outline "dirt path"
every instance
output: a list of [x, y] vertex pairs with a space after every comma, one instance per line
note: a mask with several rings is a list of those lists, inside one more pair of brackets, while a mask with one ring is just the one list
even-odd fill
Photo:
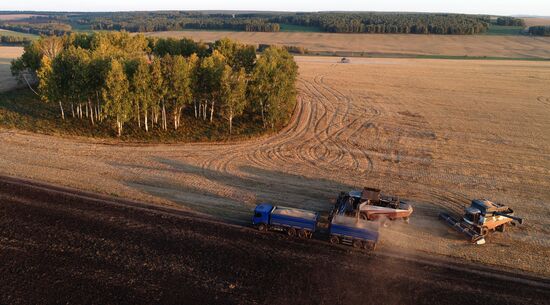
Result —
[[0, 303], [13, 304], [58, 303], [99, 304], [290, 304], [442, 304], [544, 304], [550, 296], [550, 281], [543, 279], [479, 266], [456, 263], [440, 258], [404, 257], [389, 253], [365, 253], [346, 247], [335, 247], [321, 240], [290, 240], [278, 233], [261, 233], [252, 229], [225, 224], [173, 209], [163, 208], [4, 177], [0, 177], [0, 270]]
[[[297, 58], [300, 66], [299, 102], [293, 119], [287, 128], [277, 135], [239, 143], [206, 143], [174, 145], [122, 145], [97, 140], [62, 138], [5, 130], [0, 133], [0, 172], [138, 200], [176, 206], [239, 223], [247, 223], [256, 203], [264, 201], [326, 212], [339, 191], [372, 186], [414, 201], [415, 212], [410, 224], [396, 223], [382, 233], [381, 248], [443, 254], [475, 261], [550, 275], [550, 221], [550, 158], [550, 109], [544, 102], [550, 95], [547, 85], [550, 80], [550, 63], [502, 61], [460, 61], [393, 59], [354, 59], [350, 65], [338, 65], [335, 58]], [[487, 245], [480, 247], [471, 246], [437, 220], [438, 211], [460, 212], [471, 198], [485, 197], [510, 204], [518, 214], [526, 218], [526, 225], [490, 237]]]

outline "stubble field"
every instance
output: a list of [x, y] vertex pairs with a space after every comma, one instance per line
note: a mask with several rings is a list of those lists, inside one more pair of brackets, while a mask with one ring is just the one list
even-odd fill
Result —
[[528, 18], [522, 18], [525, 20], [526, 26], [543, 26], [550, 25], [550, 17], [530, 17]]
[[187, 37], [208, 42], [227, 37], [249, 44], [272, 44], [300, 46], [314, 52], [361, 52], [385, 55], [458, 56], [481, 57], [531, 58], [550, 58], [550, 37], [506, 36], [474, 35], [420, 35], [398, 34], [344, 34], [322, 33], [286, 32], [272, 33], [258, 32], [203, 31], [174, 31], [170, 32], [162, 32], [146, 33], [147, 36], [170, 37], [180, 38]]
[[23, 52], [23, 47], [12, 47], [0, 46], [0, 92], [6, 91], [15, 87], [18, 85], [16, 80], [11, 76], [10, 68], [11, 60], [20, 56]]
[[[383, 229], [380, 251], [397, 248], [401, 251], [436, 253], [549, 275], [550, 236], [550, 120], [550, 63], [519, 61], [476, 61], [397, 59], [352, 59], [352, 64], [336, 64], [337, 58], [297, 57], [300, 69], [298, 105], [291, 124], [277, 135], [236, 143], [195, 143], [171, 145], [121, 144], [113, 141], [55, 137], [2, 129], [0, 136], [0, 173], [30, 178], [150, 202], [175, 206], [239, 223], [247, 223], [256, 203], [265, 201], [326, 212], [339, 191], [372, 186], [413, 201], [415, 211], [409, 225], [399, 222]], [[437, 220], [437, 214], [444, 210], [459, 213], [471, 198], [485, 198], [509, 204], [526, 220], [526, 225], [492, 235], [485, 246], [473, 246]]]

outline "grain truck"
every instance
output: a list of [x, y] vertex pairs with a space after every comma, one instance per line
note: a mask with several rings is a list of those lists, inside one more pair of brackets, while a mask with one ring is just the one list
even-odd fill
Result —
[[319, 219], [319, 213], [311, 211], [293, 208], [272, 205], [267, 203], [263, 203], [256, 206], [252, 220], [252, 225], [261, 231], [273, 230], [283, 232], [292, 237], [297, 236], [301, 238], [311, 238], [313, 234], [316, 230]]

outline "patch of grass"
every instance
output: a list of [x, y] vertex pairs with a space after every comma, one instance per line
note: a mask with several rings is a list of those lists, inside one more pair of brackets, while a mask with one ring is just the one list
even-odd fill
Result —
[[26, 37], [25, 38], [33, 39], [37, 39], [40, 37], [37, 35], [26, 33], [17, 32], [9, 30], [0, 29], [0, 35], [3, 36]]
[[307, 26], [296, 25], [288, 24], [280, 24], [280, 32], [321, 32], [321, 30], [319, 27]]
[[[57, 135], [80, 136], [107, 139], [117, 139], [114, 122], [108, 120], [92, 125], [90, 120], [72, 118], [70, 106], [64, 106], [66, 120], [61, 119], [58, 104], [42, 102], [35, 94], [26, 88], [0, 94], [0, 127], [13, 128], [39, 133]], [[190, 108], [182, 119], [182, 125], [177, 131], [173, 130], [163, 131], [156, 128], [151, 129], [148, 133], [138, 127], [136, 121], [125, 124], [120, 140], [128, 142], [153, 143], [165, 143], [211, 141], [220, 141], [242, 139], [246, 139], [273, 132], [262, 128], [258, 118], [246, 117], [235, 119], [233, 127], [233, 135], [228, 135], [228, 125], [225, 120], [217, 119], [211, 125], [208, 120], [195, 119]]]
[[524, 28], [520, 26], [508, 26], [492, 25], [493, 24], [489, 25], [488, 31], [483, 34], [484, 35], [497, 35], [495, 36], [502, 35], [522, 35], [522, 30], [523, 32]]
[[78, 32], [93, 32], [90, 25], [86, 25], [80, 24], [76, 22], [70, 22], [70, 24], [72, 28], [73, 31]]

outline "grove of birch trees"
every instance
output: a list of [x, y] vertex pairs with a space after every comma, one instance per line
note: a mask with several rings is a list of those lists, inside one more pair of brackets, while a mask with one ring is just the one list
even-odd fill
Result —
[[234, 121], [247, 113], [248, 125], [257, 124], [265, 128], [276, 128], [285, 124], [291, 116], [296, 99], [297, 64], [285, 49], [271, 46], [258, 56], [254, 46], [249, 46], [224, 38], [209, 45], [187, 40], [146, 38], [141, 35], [132, 36], [124, 32], [103, 32], [91, 34], [74, 34], [57, 37], [43, 37], [26, 46], [23, 56], [12, 62], [12, 73], [28, 84], [30, 88], [46, 103], [56, 103], [60, 118], [64, 120], [87, 120], [92, 127], [98, 124], [109, 124], [118, 136], [124, 135], [126, 125], [148, 132], [154, 129], [163, 131], [179, 129], [184, 121], [202, 120], [211, 124], [220, 121], [225, 122], [229, 135], [233, 132]]

